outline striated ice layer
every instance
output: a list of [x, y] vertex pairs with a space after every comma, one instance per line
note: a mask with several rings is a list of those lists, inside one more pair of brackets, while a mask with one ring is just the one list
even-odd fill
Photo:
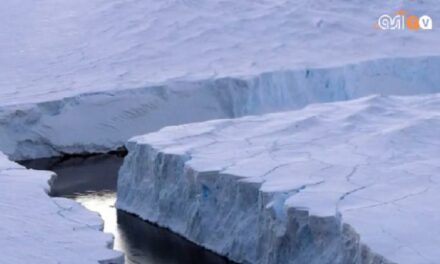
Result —
[[417, 58], [405, 58], [383, 59], [361, 62], [338, 67], [275, 71], [244, 77], [231, 77], [204, 79], [199, 81], [169, 81], [164, 84], [147, 86], [143, 88], [123, 90], [113, 90], [89, 93], [58, 99], [44, 101], [37, 103], [0, 105], [0, 149], [11, 158], [15, 160], [70, 154], [92, 152], [107, 152], [123, 145], [130, 137], [155, 131], [165, 126], [182, 124], [222, 118], [232, 118], [250, 115], [298, 109], [312, 103], [347, 100], [373, 94], [392, 95], [409, 95], [440, 92], [440, 77], [437, 73], [440, 69], [440, 57], [421, 57]]
[[425, 96], [372, 96], [352, 101], [310, 105], [302, 110], [233, 119], [219, 120], [164, 128], [160, 131], [131, 139], [127, 145], [129, 153], [119, 174], [117, 207], [168, 228], [196, 243], [241, 263], [320, 263], [372, 263], [431, 264], [440, 261], [440, 228], [440, 208], [433, 205], [440, 200], [440, 94]]
[[30, 263], [41, 264], [63, 263], [68, 264], [116, 264], [124, 262], [122, 253], [111, 250], [113, 243], [113, 235], [102, 233], [103, 223], [98, 214], [90, 212], [73, 200], [62, 198], [50, 198], [48, 194], [51, 183], [57, 175], [48, 171], [28, 170], [21, 166], [10, 161], [0, 152], [0, 235], [1, 263], [26, 264]]

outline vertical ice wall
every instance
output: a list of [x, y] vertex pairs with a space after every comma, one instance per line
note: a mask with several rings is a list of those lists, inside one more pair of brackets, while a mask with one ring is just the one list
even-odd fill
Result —
[[312, 103], [326, 102], [346, 100], [372, 94], [405, 95], [440, 92], [440, 77], [437, 73], [440, 68], [440, 60], [437, 56], [424, 58], [388, 59], [368, 61], [356, 64], [332, 68], [291, 70], [271, 72], [245, 77], [229, 77], [196, 81], [169, 82], [165, 84], [135, 89], [92, 93], [46, 102], [31, 104], [0, 106], [0, 149], [14, 159], [25, 159], [66, 154], [94, 152], [106, 152], [122, 146], [126, 140], [133, 136], [155, 131], [165, 126], [222, 118], [233, 118], [246, 115], [267, 113], [301, 108]]
[[[367, 246], [361, 243], [359, 235], [348, 224], [343, 224], [338, 216], [321, 217], [310, 214], [307, 208], [285, 208], [285, 201], [297, 191], [293, 190], [287, 193], [279, 192], [264, 192], [260, 190], [262, 182], [254, 179], [248, 180], [237, 175], [229, 175], [216, 169], [209, 169], [210, 164], [205, 164], [208, 168], [200, 170], [191, 169], [191, 165], [185, 164], [190, 157], [180, 152], [179, 145], [171, 145], [162, 149], [157, 149], [149, 144], [130, 142], [128, 145], [129, 153], [119, 174], [117, 208], [137, 215], [144, 219], [170, 229], [195, 243], [207, 248], [240, 263], [267, 264], [279, 263], [288, 264], [304, 263], [311, 264], [386, 264], [392, 263], [374, 252]], [[204, 141], [197, 138], [193, 144], [195, 148], [203, 146]]]

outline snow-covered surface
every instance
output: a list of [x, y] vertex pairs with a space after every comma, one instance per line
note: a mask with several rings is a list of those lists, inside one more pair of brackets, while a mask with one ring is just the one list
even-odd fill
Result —
[[177, 79], [203, 79], [244, 75], [254, 75], [262, 72], [301, 68], [334, 66], [379, 58], [431, 55], [440, 55], [440, 43], [439, 30], [419, 32], [406, 31], [394, 32], [379, 31], [373, 27], [382, 14], [392, 14], [403, 8], [411, 14], [432, 16], [436, 27], [436, 21], [440, 21], [440, 7], [437, 0], [395, 0], [391, 1], [375, 0], [332, 0], [257, 0], [214, 0], [169, 0], [165, 1], [145, 0], [95, 0], [31, 1], [3, 0], [0, 12], [0, 73], [0, 105], [53, 100], [88, 92], [144, 87], [150, 83], [159, 83]]
[[[164, 1], [142, 0], [97, 0], [29, 1], [3, 0], [0, 14], [0, 149], [13, 159], [33, 158], [71, 153], [108, 151], [120, 146], [130, 137], [154, 131], [168, 125], [299, 108], [311, 102], [343, 100], [376, 93], [391, 94], [406, 94], [438, 92], [440, 61], [440, 35], [435, 23], [440, 20], [440, 6], [436, 0], [399, 1], [295, 0], [252, 0], [234, 1], [174, 0]], [[379, 31], [372, 26], [382, 14], [395, 12], [403, 7], [410, 14], [433, 16], [434, 31]]]
[[426, 96], [412, 96], [404, 97], [372, 96], [347, 102], [310, 105], [302, 110], [225, 120], [219, 120], [164, 128], [160, 131], [132, 139], [128, 144], [129, 153], [119, 175], [117, 207], [169, 228], [204, 246], [238, 261], [249, 263], [373, 263], [432, 264], [440, 262], [440, 228], [440, 207], [435, 205], [440, 199], [440, 94]]
[[0, 151], [0, 241], [1, 263], [27, 264], [32, 263], [44, 264], [57, 263], [74, 264], [123, 263], [122, 253], [111, 250], [113, 243], [113, 236], [102, 232], [103, 222], [98, 214], [90, 212], [74, 201], [63, 198], [50, 198], [47, 193], [50, 188], [50, 183], [55, 177], [54, 173], [47, 171], [28, 170], [21, 166], [8, 160]]

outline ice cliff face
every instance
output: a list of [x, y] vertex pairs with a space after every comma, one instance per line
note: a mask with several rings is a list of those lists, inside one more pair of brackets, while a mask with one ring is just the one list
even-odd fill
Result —
[[229, 77], [196, 81], [176, 81], [165, 84], [136, 89], [90, 93], [58, 100], [36, 103], [0, 106], [0, 149], [14, 159], [26, 159], [66, 154], [90, 152], [107, 152], [123, 145], [126, 140], [133, 136], [155, 131], [165, 126], [222, 118], [233, 118], [253, 114], [258, 114], [302, 108], [311, 103], [347, 100], [373, 94], [396, 95], [408, 95], [440, 92], [439, 57], [423, 57], [419, 58], [386, 59], [369, 61], [333, 68], [320, 68], [262, 73], [255, 76], [235, 78]]
[[28, 170], [21, 166], [10, 161], [0, 152], [0, 233], [1, 263], [21, 264], [36, 263], [46, 264], [51, 263], [59, 263], [74, 264], [78, 263], [91, 264], [112, 264], [123, 263], [123, 255], [119, 252], [111, 250], [113, 239], [111, 235], [102, 233], [103, 223], [99, 216], [95, 213], [90, 212], [74, 201], [63, 198], [50, 198], [47, 193], [50, 189], [50, 184], [56, 175], [51, 172], [45, 171]]
[[227, 120], [220, 120], [165, 128], [158, 132], [134, 138], [127, 145], [129, 152], [119, 175], [117, 207], [168, 228], [197, 243], [239, 262], [249, 263], [436, 263], [439, 259], [439, 232], [440, 210], [431, 203], [439, 200], [440, 150], [440, 95], [397, 97], [376, 96], [345, 102], [312, 105], [297, 111]]

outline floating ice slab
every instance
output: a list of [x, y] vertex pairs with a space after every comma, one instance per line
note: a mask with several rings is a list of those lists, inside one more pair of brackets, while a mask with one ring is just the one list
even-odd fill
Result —
[[373, 96], [346, 102], [311, 105], [302, 110], [227, 120], [219, 120], [164, 128], [158, 132], [134, 138], [127, 145], [129, 153], [119, 174], [117, 207], [169, 228], [195, 242], [237, 261], [247, 263], [394, 263], [409, 264], [436, 263], [440, 262], [440, 228], [440, 207], [434, 205], [440, 200], [440, 93], [429, 96], [391, 97]]
[[90, 212], [74, 201], [63, 198], [50, 198], [47, 193], [50, 187], [49, 183], [56, 177], [52, 172], [44, 171], [28, 170], [10, 161], [0, 152], [0, 239], [1, 263], [27, 264], [32, 263], [40, 264], [57, 263], [76, 264], [123, 263], [122, 253], [111, 250], [113, 243], [113, 236], [102, 232], [103, 223], [98, 214]]

